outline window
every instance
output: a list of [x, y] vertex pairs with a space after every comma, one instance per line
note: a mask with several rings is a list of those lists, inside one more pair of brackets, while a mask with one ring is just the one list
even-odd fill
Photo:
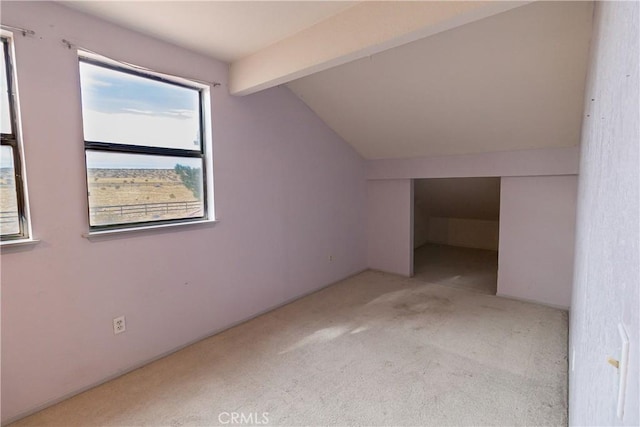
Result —
[[26, 203], [22, 158], [18, 135], [16, 96], [13, 68], [10, 53], [10, 39], [0, 36], [1, 44], [0, 85], [0, 130], [1, 134], [0, 157], [0, 235], [3, 242], [28, 239], [30, 235]]
[[196, 84], [190, 85], [89, 58], [80, 57], [80, 73], [90, 230], [96, 231], [180, 222], [194, 222], [208, 219], [207, 192], [207, 163], [203, 113], [204, 89]]

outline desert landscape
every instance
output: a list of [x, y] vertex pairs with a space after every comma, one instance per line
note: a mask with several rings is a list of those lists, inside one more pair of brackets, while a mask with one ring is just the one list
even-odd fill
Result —
[[[90, 226], [96, 226], [172, 219], [195, 218], [203, 216], [204, 208], [200, 188], [190, 189], [175, 169], [87, 169], [90, 216]], [[15, 182], [12, 168], [0, 168], [0, 227], [2, 234], [14, 234], [20, 232], [19, 225]], [[199, 169], [195, 169], [196, 182], [202, 182]]]
[[13, 168], [0, 168], [0, 230], [2, 235], [19, 233], [20, 230], [19, 225], [17, 203], [15, 184]]
[[[200, 188], [190, 189], [175, 169], [87, 169], [90, 215], [90, 225], [95, 226], [172, 219], [203, 217], [204, 210]], [[199, 178], [200, 170], [196, 169], [197, 173]], [[201, 178], [195, 181], [202, 182]]]

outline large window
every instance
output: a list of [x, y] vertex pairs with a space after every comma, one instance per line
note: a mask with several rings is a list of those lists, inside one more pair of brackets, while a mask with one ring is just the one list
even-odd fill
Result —
[[203, 92], [201, 87], [170, 80], [92, 59], [80, 57], [80, 70], [90, 229], [94, 231], [178, 222], [189, 222], [207, 219], [206, 145], [204, 135]]
[[1, 37], [0, 93], [0, 121], [1, 135], [0, 158], [0, 232], [2, 241], [9, 241], [29, 238], [29, 232], [21, 154], [18, 136], [18, 127], [15, 84], [10, 53], [10, 43], [8, 38]]

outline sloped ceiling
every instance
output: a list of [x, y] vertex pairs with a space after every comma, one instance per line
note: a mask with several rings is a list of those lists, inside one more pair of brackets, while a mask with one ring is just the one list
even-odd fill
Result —
[[572, 146], [579, 142], [592, 16], [593, 2], [536, 2], [343, 65], [288, 83], [289, 88], [362, 155], [369, 159], [409, 157]]
[[499, 217], [500, 195], [500, 178], [494, 177], [486, 178], [456, 178], [434, 179], [419, 179], [415, 181], [414, 195], [416, 206], [420, 207], [420, 211], [432, 217], [461, 218], [498, 221]]
[[65, 5], [230, 63], [230, 92], [241, 96], [284, 83], [366, 159], [411, 157], [573, 146], [579, 141], [591, 27], [593, 2], [572, 1], [564, 2], [366, 2], [298, 1], [81, 1], [61, 1]]
[[356, 2], [344, 1], [105, 1], [79, 1], [60, 1], [66, 6], [104, 19], [145, 34], [159, 38], [221, 60], [229, 62], [250, 54], [353, 6]]

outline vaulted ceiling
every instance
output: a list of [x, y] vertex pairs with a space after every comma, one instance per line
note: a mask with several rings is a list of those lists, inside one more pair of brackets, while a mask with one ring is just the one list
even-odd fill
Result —
[[538, 2], [518, 8], [355, 61], [290, 82], [288, 86], [330, 126], [366, 158], [393, 158], [571, 146], [579, 143], [591, 21], [591, 4], [582, 2]]
[[338, 13], [354, 5], [355, 2], [329, 1], [177, 1], [62, 1], [64, 5], [107, 20], [148, 35], [159, 38], [226, 62], [231, 62], [249, 55]]
[[414, 196], [415, 203], [422, 215], [433, 217], [474, 219], [495, 221], [499, 220], [500, 200], [500, 177], [483, 177], [481, 178], [456, 178], [422, 179], [415, 180]]
[[123, 2], [100, 1], [94, 2], [61, 2], [70, 7], [230, 63], [230, 93], [243, 96], [284, 83], [365, 158], [395, 158], [578, 145], [591, 27], [593, 2], [390, 2], [247, 1], [229, 2]]

